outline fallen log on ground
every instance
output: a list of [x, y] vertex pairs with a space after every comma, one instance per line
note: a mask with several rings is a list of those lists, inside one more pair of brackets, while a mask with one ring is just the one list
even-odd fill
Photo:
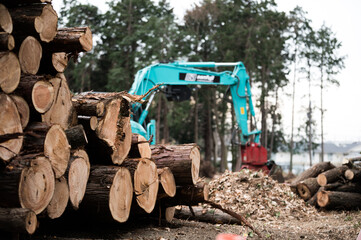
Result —
[[330, 169], [335, 168], [335, 166], [329, 162], [322, 162], [320, 163], [314, 164], [314, 165], [303, 172], [296, 177], [291, 183], [291, 189], [295, 192], [296, 192], [296, 188], [298, 183], [309, 178], [314, 178], [318, 176], [321, 173]]
[[298, 193], [301, 197], [302, 198], [307, 201], [309, 199], [317, 192], [320, 186], [319, 185], [317, 182], [317, 178], [309, 178], [297, 184], [297, 191]]
[[322, 191], [317, 194], [317, 202], [319, 206], [330, 210], [344, 210], [361, 209], [361, 194], [358, 193], [344, 192], [326, 191]]
[[338, 167], [331, 169], [319, 174], [317, 177], [317, 182], [320, 186], [324, 186], [328, 184], [328, 183], [332, 183], [336, 181], [342, 176], [343, 176], [345, 172], [348, 168], [347, 166], [341, 166], [339, 167]]
[[152, 158], [155, 162], [158, 168], [169, 167], [173, 174], [177, 185], [187, 185], [196, 184], [199, 178], [200, 156], [199, 147], [195, 144], [185, 144], [181, 145], [159, 145], [151, 146], [152, 154]]
[[37, 218], [35, 213], [31, 210], [24, 208], [0, 208], [0, 228], [2, 231], [18, 233], [24, 233], [33, 234], [35, 231], [37, 227]]

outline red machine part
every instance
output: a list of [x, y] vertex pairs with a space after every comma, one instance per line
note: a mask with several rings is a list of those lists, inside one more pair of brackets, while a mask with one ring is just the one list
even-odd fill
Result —
[[244, 168], [255, 170], [262, 170], [267, 174], [269, 173], [269, 169], [266, 165], [267, 161], [267, 151], [264, 147], [259, 144], [252, 142], [250, 143], [245, 144], [247, 145], [241, 145], [241, 159], [242, 165], [241, 169], [246, 169]]

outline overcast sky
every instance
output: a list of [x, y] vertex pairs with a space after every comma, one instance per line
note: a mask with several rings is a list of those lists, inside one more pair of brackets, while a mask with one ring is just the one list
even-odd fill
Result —
[[[339, 53], [341, 55], [348, 55], [345, 64], [345, 69], [336, 77], [340, 82], [340, 87], [333, 86], [326, 89], [324, 105], [327, 110], [325, 114], [325, 141], [340, 141], [344, 142], [361, 141], [361, 108], [360, 103], [361, 79], [359, 70], [361, 61], [361, 0], [355, 0], [276, 0], [279, 10], [288, 12], [298, 5], [308, 12], [308, 18], [312, 20], [312, 25], [316, 30], [324, 23], [331, 28], [343, 45]], [[281, 98], [281, 104], [283, 116], [283, 122], [285, 131], [290, 133], [291, 111], [290, 98], [285, 95], [291, 93], [290, 89], [285, 89]], [[171, 5], [174, 9], [175, 14], [181, 19], [186, 10], [192, 7], [199, 0], [170, 0]], [[304, 116], [302, 99], [307, 90], [302, 83], [298, 83], [296, 109], [296, 125], [299, 125], [303, 120], [301, 116]], [[104, 12], [106, 8], [105, 1], [89, 0], [85, 0], [81, 2], [88, 2], [97, 6]], [[58, 13], [63, 0], [53, 0], [54, 6]], [[319, 92], [313, 92], [315, 104], [319, 104]], [[316, 120], [319, 127], [319, 114], [315, 114]]]

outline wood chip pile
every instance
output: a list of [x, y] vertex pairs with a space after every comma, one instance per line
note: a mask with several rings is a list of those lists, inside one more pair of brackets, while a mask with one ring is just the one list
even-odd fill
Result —
[[0, 0], [0, 174], [0, 230], [33, 234], [38, 226], [38, 215], [51, 219], [62, 217], [64, 212], [85, 213], [96, 220], [106, 218], [120, 222], [126, 222], [130, 215], [136, 216], [147, 214], [161, 215], [170, 221], [173, 217], [174, 211], [173, 206], [202, 201], [208, 197], [207, 185], [198, 183], [200, 158], [199, 149], [195, 144], [159, 146], [151, 147], [144, 137], [132, 134], [130, 123], [130, 104], [142, 98], [124, 93], [98, 93], [88, 92], [72, 96], [64, 73], [70, 56], [76, 56], [80, 52], [86, 52], [92, 49], [92, 35], [89, 27], [78, 27], [61, 29], [57, 28], [58, 17], [51, 4], [51, 0]]
[[314, 165], [302, 173], [291, 182], [291, 189], [295, 192], [310, 205], [316, 206], [326, 210], [346, 210], [361, 209], [361, 168], [358, 164], [353, 164], [353, 161], [346, 161], [346, 163], [338, 167], [336, 167], [329, 162], [323, 162]]
[[239, 172], [233, 172], [227, 171], [223, 174], [214, 178], [209, 184], [209, 196], [210, 200], [215, 202], [242, 215], [254, 220], [256, 219], [260, 220], [269, 221], [280, 219], [295, 218], [301, 218], [306, 217], [312, 214], [317, 214], [317, 210], [313, 207], [307, 206], [306, 203], [290, 190], [289, 186], [285, 184], [281, 184], [275, 181], [267, 175], [263, 175], [262, 172], [257, 172], [246, 169], [244, 169]]

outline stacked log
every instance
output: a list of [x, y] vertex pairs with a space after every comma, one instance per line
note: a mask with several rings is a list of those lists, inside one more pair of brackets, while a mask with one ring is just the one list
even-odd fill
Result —
[[[66, 79], [63, 74], [70, 56], [75, 55], [82, 51], [89, 51], [92, 47], [92, 41], [90, 29], [86, 28], [79, 32], [79, 28], [57, 29], [58, 17], [49, 0], [32, 0], [28, 1], [18, 0], [1, 0], [0, 5], [0, 159], [2, 164], [0, 170], [0, 212], [1, 230], [30, 234], [34, 233], [37, 227], [37, 215], [47, 216], [52, 219], [60, 217], [66, 209], [69, 199], [74, 208], [78, 208], [84, 195], [90, 171], [90, 166], [87, 154], [84, 150], [87, 140], [84, 130], [78, 126], [74, 120], [75, 111], [72, 105], [71, 96]], [[69, 44], [65, 47], [48, 48], [53, 45]], [[66, 52], [58, 51], [60, 48], [68, 50]], [[75, 31], [77, 37], [72, 36]], [[65, 42], [68, 36], [69, 43]], [[84, 43], [86, 47], [80, 48]]]
[[297, 193], [309, 204], [327, 210], [344, 210], [361, 209], [361, 178], [357, 177], [361, 171], [361, 168], [349, 162], [348, 164], [344, 164], [338, 167], [333, 166], [330, 162], [326, 162], [316, 164], [304, 172], [291, 183], [291, 187], [296, 185]]

